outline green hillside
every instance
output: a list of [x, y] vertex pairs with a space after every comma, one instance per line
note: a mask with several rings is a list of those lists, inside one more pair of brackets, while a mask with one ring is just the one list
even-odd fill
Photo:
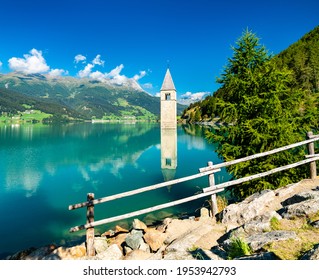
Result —
[[3, 88], [0, 88], [0, 113], [1, 121], [16, 119], [19, 119], [29, 121], [43, 121], [43, 119], [48, 119], [44, 121], [66, 122], [65, 121], [82, 119], [85, 117], [67, 106], [62, 106], [55, 102], [25, 95], [14, 91]]
[[[126, 84], [120, 85], [88, 79], [82, 79], [70, 77], [63, 77], [53, 78], [47, 75], [35, 74], [26, 75], [19, 73], [11, 73], [4, 75], [0, 75], [0, 87], [2, 94], [0, 112], [17, 112], [22, 110], [21, 105], [32, 103], [36, 107], [43, 112], [53, 114], [53, 118], [60, 118], [61, 115], [67, 115], [70, 119], [77, 118], [90, 120], [93, 119], [121, 119], [129, 118], [149, 120], [158, 120], [160, 112], [160, 99], [149, 94], [142, 90], [136, 82], [132, 80]], [[177, 108], [180, 115], [185, 106], [178, 104]]]
[[[287, 68], [293, 72], [294, 80], [293, 86], [307, 91], [315, 97], [319, 90], [319, 26], [318, 26], [306, 34], [299, 40], [280, 53], [271, 58], [276, 64], [278, 69], [282, 69]], [[228, 92], [222, 87], [211, 96], [207, 96], [204, 100], [192, 104], [183, 112], [182, 117], [185, 120], [190, 122], [211, 121], [220, 116], [220, 108], [217, 104], [218, 99], [227, 99]]]

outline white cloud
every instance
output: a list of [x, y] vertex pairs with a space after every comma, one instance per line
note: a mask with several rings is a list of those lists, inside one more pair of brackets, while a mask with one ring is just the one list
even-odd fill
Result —
[[95, 66], [96, 65], [104, 66], [104, 62], [106, 61], [101, 60], [101, 55], [97, 55], [92, 62]]
[[141, 71], [137, 74], [130, 78], [126, 76], [121, 74], [121, 70], [122, 71], [124, 67], [123, 63], [117, 66], [109, 72], [102, 73], [101, 71], [92, 71], [97, 66], [105, 67], [104, 66], [105, 61], [101, 60], [101, 55], [96, 55], [96, 57], [81, 70], [76, 74], [81, 78], [85, 78], [85, 77], [94, 79], [102, 82], [111, 83], [118, 85], [129, 85], [139, 90], [142, 90], [141, 86], [138, 84], [138, 80], [142, 78], [146, 75], [146, 71]]
[[142, 85], [143, 88], [148, 89], [152, 89], [153, 87], [154, 86], [150, 83], [146, 83]]
[[49, 75], [55, 77], [64, 75], [68, 75], [68, 71], [67, 71], [63, 69], [51, 69], [51, 72], [50, 70]]
[[3, 64], [0, 60], [0, 68], [1, 68]]
[[85, 63], [86, 59], [86, 57], [81, 54], [79, 54], [75, 56], [74, 61], [75, 63], [79, 63], [80, 62]]
[[96, 71], [89, 74], [89, 76], [90, 78], [95, 79], [101, 81], [105, 80], [105, 74], [103, 74], [103, 73], [99, 71]]
[[146, 75], [146, 71], [140, 71], [139, 74], [134, 75], [133, 79], [136, 81], [137, 81], [142, 78]]
[[118, 66], [113, 69], [108, 73], [106, 73], [106, 76], [109, 78], [115, 78], [121, 75], [120, 74], [120, 73], [124, 67], [124, 65], [122, 64]]
[[89, 63], [85, 66], [85, 68], [84, 69], [79, 71], [78, 74], [80, 78], [89, 77], [94, 66], [93, 64]]
[[193, 102], [196, 102], [201, 100], [206, 96], [210, 94], [209, 92], [195, 92], [197, 93], [186, 92], [185, 94], [181, 95], [181, 100], [180, 98], [179, 103], [183, 104], [188, 105]]
[[195, 92], [197, 93], [186, 92], [185, 94], [181, 95], [181, 99], [186, 99], [190, 100], [195, 101], [201, 100], [204, 96], [209, 94], [209, 92]]
[[24, 58], [21, 58], [13, 57], [8, 60], [10, 69], [26, 74], [47, 73], [51, 76], [60, 76], [64, 74], [67, 75], [68, 73], [69, 72], [63, 69], [50, 69], [50, 65], [47, 65], [46, 61], [43, 56], [41, 51], [33, 48], [29, 53], [24, 55]]
[[42, 52], [35, 49], [32, 49], [29, 53], [24, 55], [24, 58], [21, 58], [13, 57], [8, 60], [9, 64], [9, 67], [14, 71], [22, 72], [26, 74], [43, 73], [47, 72], [51, 69], [50, 68], [47, 64], [43, 56], [42, 57]]

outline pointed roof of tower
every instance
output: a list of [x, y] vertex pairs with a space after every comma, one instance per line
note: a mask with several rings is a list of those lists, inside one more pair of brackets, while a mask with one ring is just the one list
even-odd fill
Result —
[[168, 68], [165, 75], [164, 80], [162, 85], [161, 90], [176, 90], [170, 73], [169, 68]]

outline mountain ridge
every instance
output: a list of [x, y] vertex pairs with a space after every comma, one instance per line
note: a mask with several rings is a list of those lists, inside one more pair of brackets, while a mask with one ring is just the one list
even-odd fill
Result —
[[[109, 118], [113, 119], [130, 118], [156, 120], [160, 113], [160, 98], [151, 95], [143, 90], [134, 79], [130, 79], [121, 85], [111, 80], [103, 80], [65, 76], [54, 77], [47, 74], [25, 74], [17, 72], [13, 72], [6, 74], [0, 74], [0, 86], [3, 102], [8, 96], [8, 92], [14, 92], [17, 99], [15, 105], [13, 101], [7, 102], [6, 111], [2, 105], [2, 112], [7, 112], [14, 111], [23, 104], [32, 105], [36, 110], [39, 104], [53, 105], [68, 109], [72, 117], [76, 117], [82, 119], [98, 119]], [[182, 105], [178, 105], [179, 114], [186, 107]], [[27, 101], [28, 97], [31, 101]]]

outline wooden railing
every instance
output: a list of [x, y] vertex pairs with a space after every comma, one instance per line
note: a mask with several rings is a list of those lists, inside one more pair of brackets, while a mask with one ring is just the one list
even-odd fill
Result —
[[[88, 223], [71, 228], [69, 232], [74, 232], [79, 230], [86, 229], [86, 237], [87, 255], [94, 256], [94, 227], [148, 213], [158, 210], [174, 206], [201, 198], [211, 196], [211, 211], [214, 216], [217, 212], [217, 205], [216, 194], [221, 191], [230, 186], [236, 185], [255, 179], [263, 177], [285, 170], [290, 169], [305, 164], [310, 163], [310, 175], [311, 179], [316, 178], [316, 160], [319, 160], [319, 154], [315, 154], [314, 142], [319, 140], [319, 135], [315, 135], [311, 132], [307, 132], [307, 140], [289, 145], [269, 151], [249, 156], [239, 159], [214, 165], [212, 162], [208, 162], [207, 167], [199, 168], [199, 173], [181, 178], [157, 184], [134, 190], [118, 194], [97, 199], [94, 198], [94, 194], [92, 193], [87, 194], [87, 201], [69, 206], [69, 210], [79, 209], [77, 208], [87, 207], [87, 222]], [[117, 216], [96, 221], [94, 221], [94, 206], [98, 204], [130, 196], [144, 192], [153, 190], [169, 186], [203, 177], [204, 176], [208, 176], [209, 187], [203, 189], [203, 192], [192, 196], [155, 206], [140, 210]], [[280, 167], [261, 173], [238, 179], [215, 185], [214, 173], [218, 172], [222, 169], [220, 168], [229, 166], [254, 159], [263, 157], [287, 150], [304, 145], [308, 145], [308, 155], [305, 155], [306, 159], [295, 163]]]

